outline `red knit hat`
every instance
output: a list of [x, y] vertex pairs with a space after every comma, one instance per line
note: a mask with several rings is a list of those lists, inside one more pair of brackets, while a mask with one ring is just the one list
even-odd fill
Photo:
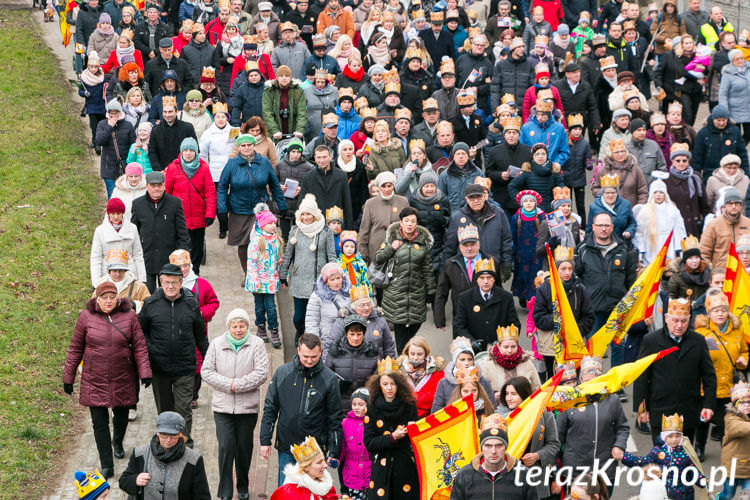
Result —
[[116, 213], [125, 213], [126, 209], [124, 202], [120, 199], [115, 197], [110, 199], [107, 203], [106, 210], [107, 214]]

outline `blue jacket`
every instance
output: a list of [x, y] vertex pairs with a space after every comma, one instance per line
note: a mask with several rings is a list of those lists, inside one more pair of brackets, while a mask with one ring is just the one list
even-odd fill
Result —
[[149, 120], [154, 126], [157, 121], [162, 119], [162, 99], [164, 95], [173, 95], [176, 99], [178, 108], [178, 112], [183, 109], [186, 101], [186, 92], [181, 90], [170, 94], [165, 94], [161, 92], [154, 97], [149, 112]]
[[306, 59], [304, 61], [301, 68], [299, 79], [304, 82], [306, 79], [305, 70], [308, 63], [314, 63], [317, 68], [322, 68], [328, 71], [329, 74], [337, 75], [341, 71], [337, 61], [332, 57], [328, 55], [324, 55], [322, 59], [313, 54]]
[[262, 76], [261, 79], [257, 84], [252, 84], [245, 78], [244, 82], [237, 88], [233, 88], [233, 95], [230, 99], [231, 113], [231, 119], [230, 124], [233, 126], [239, 126], [253, 116], [262, 117], [262, 98], [265, 84], [265, 80]]
[[[463, 49], [464, 41], [468, 38], [468, 34], [464, 28], [459, 24], [455, 32], [449, 31], [445, 25], [442, 29], [447, 32], [451, 36], [453, 44], [455, 54], [459, 55], [459, 48]], [[434, 64], [439, 65], [439, 62], [434, 62]]]
[[[277, 177], [270, 162], [266, 157], [256, 154], [250, 166], [242, 156], [237, 156], [228, 160], [222, 172], [217, 191], [217, 213], [224, 214], [231, 210], [233, 214], [252, 215], [257, 202], [268, 202], [267, 186], [270, 186], [273, 197], [280, 211], [287, 211], [287, 205]], [[252, 179], [247, 172], [252, 172]]]
[[335, 111], [339, 118], [338, 130], [337, 135], [340, 139], [349, 139], [358, 129], [362, 119], [352, 108], [349, 112], [345, 113], [341, 110], [339, 106], [336, 106]]
[[[84, 88], [78, 90], [79, 95], [85, 98], [86, 112], [88, 115], [97, 114], [103, 115], [106, 114], [106, 103], [104, 97], [104, 80], [100, 84], [93, 86], [86, 85], [85, 83], [81, 82]], [[89, 97], [84, 96], [86, 90], [90, 93]]]
[[441, 191], [448, 197], [451, 213], [455, 212], [465, 204], [465, 189], [468, 184], [473, 183], [476, 177], [484, 177], [483, 172], [470, 161], [463, 169], [459, 169], [453, 161], [440, 175], [438, 181], [437, 187]]
[[614, 213], [604, 206], [600, 194], [589, 207], [588, 221], [586, 226], [587, 236], [591, 231], [593, 219], [597, 214], [605, 212], [610, 214], [613, 219], [614, 228], [613, 233], [621, 238], [624, 231], [628, 231], [633, 237], [637, 230], [637, 223], [632, 211], [630, 202], [618, 195], [617, 199], [614, 206]]
[[181, 22], [187, 19], [191, 20], [193, 19], [193, 15], [195, 4], [191, 4], [184, 0], [179, 7], [178, 16], [180, 22]]
[[546, 145], [548, 149], [548, 157], [551, 162], [562, 165], [568, 160], [570, 153], [568, 143], [568, 138], [564, 127], [551, 116], [547, 122], [540, 124], [537, 120], [536, 116], [532, 116], [522, 127], [521, 131], [520, 142], [530, 147], [537, 143], [542, 143]]

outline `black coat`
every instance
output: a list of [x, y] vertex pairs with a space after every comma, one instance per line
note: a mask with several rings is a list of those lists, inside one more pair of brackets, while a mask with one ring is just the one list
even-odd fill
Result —
[[459, 113], [459, 115], [451, 120], [453, 127], [456, 142], [463, 142], [471, 147], [475, 146], [481, 141], [486, 138], [486, 129], [481, 118], [478, 114], [474, 113], [470, 115], [468, 128], [465, 121], [463, 115]]
[[[485, 52], [477, 56], [470, 52], [459, 57], [456, 62], [457, 82], [456, 86], [459, 88], [465, 88], [476, 87], [478, 107], [485, 108], [490, 92], [491, 84], [484, 81], [493, 76], [493, 62]], [[473, 83], [465, 81], [474, 69], [481, 73]]]
[[562, 187], [564, 183], [560, 170], [548, 160], [545, 165], [539, 165], [532, 162], [522, 165], [522, 172], [515, 178], [510, 183], [508, 187], [508, 195], [514, 199], [520, 191], [529, 189], [537, 192], [542, 198], [542, 202], [539, 207], [546, 212], [551, 211], [552, 193], [554, 187]]
[[495, 110], [500, 103], [503, 95], [509, 93], [515, 96], [515, 101], [518, 107], [523, 103], [526, 90], [535, 83], [535, 73], [533, 65], [524, 54], [520, 59], [515, 59], [511, 57], [498, 61], [493, 70], [493, 74], [491, 82], [491, 109]]
[[600, 73], [600, 67], [599, 58], [595, 57], [593, 52], [586, 56], [582, 56], [578, 59], [578, 63], [581, 68], [581, 81], [585, 81], [587, 83], [596, 91], [596, 86]]
[[496, 201], [507, 211], [515, 211], [519, 207], [514, 198], [511, 197], [508, 192], [508, 184], [513, 180], [511, 176], [507, 181], [502, 179], [502, 172], [507, 171], [510, 165], [521, 168], [524, 163], [531, 162], [531, 148], [519, 142], [516, 146], [511, 146], [504, 142], [493, 147], [487, 156], [486, 167], [486, 176], [492, 180], [492, 198]]
[[558, 90], [566, 117], [572, 114], [582, 114], [584, 121], [584, 126], [591, 129], [601, 129], [601, 120], [597, 106], [596, 96], [591, 85], [582, 79], [579, 83], [574, 94], [567, 81], [568, 80], [564, 78], [555, 83], [555, 86]]
[[198, 83], [193, 80], [191, 69], [187, 62], [184, 60], [173, 56], [170, 61], [169, 67], [161, 55], [157, 55], [157, 57], [145, 63], [144, 74], [144, 79], [149, 85], [149, 89], [158, 89], [163, 79], [164, 72], [169, 69], [174, 70], [178, 78], [180, 85], [185, 89], [192, 89], [196, 87]]
[[563, 0], [562, 3], [565, 21], [571, 29], [578, 25], [579, 18], [581, 11], [586, 11], [591, 15], [598, 11], [597, 0]]
[[[594, 312], [591, 305], [591, 299], [585, 287], [579, 278], [575, 274], [565, 288], [566, 295], [570, 304], [573, 315], [577, 322], [581, 334], [585, 337], [594, 325]], [[534, 324], [541, 330], [552, 331], [554, 327], [553, 313], [554, 307], [551, 298], [551, 290], [549, 278], [537, 288], [533, 311]]]
[[595, 244], [592, 233], [577, 247], [574, 267], [576, 275], [580, 277], [592, 299], [592, 306], [595, 312], [610, 312], [625, 295], [635, 281], [637, 274], [638, 255], [633, 251], [632, 247], [613, 234], [612, 238], [617, 242], [617, 246], [610, 250], [603, 257], [600, 249]]
[[607, 42], [606, 53], [607, 56], [613, 56], [617, 65], [617, 72], [630, 71], [632, 72], [637, 80], [641, 72], [640, 69], [640, 62], [636, 56], [632, 52], [629, 48], [627, 42], [622, 38], [617, 42], [613, 42], [608, 38]]
[[442, 60], [443, 56], [447, 56], [455, 61], [456, 55], [452, 37], [447, 31], [441, 30], [437, 38], [435, 36], [431, 28], [423, 29], [419, 34], [432, 61], [437, 70]]
[[[386, 500], [419, 500], [419, 480], [413, 451], [408, 436], [395, 441], [389, 436], [400, 425], [406, 426], [408, 422], [418, 421], [417, 409], [415, 403], [406, 403], [397, 398], [391, 403], [387, 403], [382, 395], [378, 395], [368, 406], [364, 429], [364, 444], [369, 453], [371, 462], [371, 486], [368, 498], [382, 498]], [[374, 496], [380, 488], [384, 491], [384, 495]]]
[[382, 104], [384, 100], [384, 91], [381, 91], [375, 88], [372, 82], [368, 80], [368, 81], [361, 86], [359, 90], [359, 96], [367, 99], [369, 107], [374, 107], [376, 108]]
[[[110, 126], [106, 119], [99, 121], [96, 130], [95, 139], [96, 145], [101, 146], [102, 150], [100, 162], [100, 178], [115, 180], [123, 173], [130, 146], [136, 139], [136, 133], [131, 123], [126, 120], [122, 119], [117, 122], [114, 127]], [[117, 140], [113, 141], [112, 133]], [[119, 150], [120, 161], [117, 159]]]
[[[465, 206], [452, 214], [448, 229], [446, 233], [446, 240], [444, 252], [444, 260], [458, 254], [458, 241], [457, 234], [458, 228], [470, 223], [476, 225], [479, 232], [480, 250], [483, 254], [494, 257], [502, 267], [513, 265], [512, 258], [512, 239], [508, 219], [505, 213], [495, 202], [487, 201], [483, 212], [475, 215], [469, 213], [469, 209]], [[496, 270], [501, 271], [500, 266]]]
[[357, 164], [353, 172], [348, 172], [347, 175], [352, 207], [352, 219], [356, 221], [360, 218], [363, 210], [363, 207], [369, 196], [367, 172], [364, 165], [361, 160], [357, 159]]
[[152, 129], [151, 136], [149, 140], [148, 150], [150, 163], [153, 171], [163, 171], [173, 161], [179, 156], [181, 142], [188, 137], [197, 138], [193, 125], [190, 123], [177, 119], [170, 126], [164, 119]]
[[262, 117], [262, 97], [265, 84], [265, 80], [261, 77], [260, 81], [256, 84], [251, 84], [246, 78], [241, 86], [237, 88], [233, 88], [233, 96], [230, 100], [231, 110], [231, 125], [237, 127], [244, 123], [250, 118], [254, 116]]
[[340, 377], [339, 384], [343, 412], [347, 414], [351, 407], [351, 395], [356, 388], [364, 387], [369, 377], [377, 372], [377, 362], [386, 356], [374, 341], [364, 342], [357, 347], [352, 347], [345, 336], [334, 341], [329, 350], [324, 364]]
[[721, 159], [728, 154], [737, 154], [741, 160], [741, 167], [745, 174], [750, 175], [747, 151], [739, 127], [732, 123], [728, 123], [724, 130], [719, 130], [714, 126], [713, 121], [709, 119], [707, 125], [698, 132], [693, 150], [692, 167], [702, 175], [703, 179], [709, 179], [715, 169], [719, 168]]
[[[433, 311], [435, 326], [439, 328], [445, 327], [446, 320], [445, 313], [445, 306], [449, 293], [451, 294], [452, 308], [453, 313], [458, 310], [458, 302], [460, 294], [469, 289], [474, 283], [469, 281], [465, 263], [463, 256], [459, 253], [446, 260], [438, 280]], [[493, 261], [496, 269], [499, 269], [499, 262], [493, 257], [489, 256]], [[485, 258], [480, 252], [478, 257]]]
[[172, 301], [165, 297], [163, 289], [159, 287], [144, 303], [138, 317], [147, 344], [152, 372], [166, 374], [175, 377], [194, 375], [197, 365], [196, 348], [204, 358], [209, 345], [205, 324], [202, 317], [197, 297], [185, 288], [181, 289], [180, 297]]
[[570, 156], [562, 168], [562, 174], [565, 185], [571, 188], [582, 187], [586, 185], [587, 176], [586, 172], [587, 160], [592, 157], [592, 151], [589, 143], [583, 136], [577, 141], [573, 142], [569, 142]]
[[361, 80], [357, 81], [353, 80], [345, 75], [342, 70], [342, 73], [337, 74], [334, 82], [334, 86], [338, 89], [345, 88], [350, 88], [354, 91], [355, 97], [358, 97], [360, 88], [368, 81], [368, 77], [366, 73], [364, 75]]
[[299, 361], [299, 357], [295, 355], [294, 360], [279, 367], [273, 375], [265, 397], [259, 439], [261, 445], [271, 445], [276, 427], [274, 447], [286, 453], [292, 445], [303, 442], [308, 435], [314, 436], [330, 457], [338, 457], [341, 449], [342, 432], [341, 421], [343, 417], [340, 398], [338, 376], [320, 361], [312, 368], [304, 368]]
[[[670, 51], [662, 55], [659, 63], [655, 71], [654, 79], [655, 87], [665, 89], [667, 102], [678, 100], [675, 93], [678, 91], [689, 94], [693, 96], [701, 96], [702, 88], [695, 78], [685, 69], [685, 65], [693, 59], [684, 55], [678, 58], [674, 52]], [[679, 85], [674, 81], [681, 78], [685, 78], [684, 84]]]
[[[142, 55], [144, 63], [149, 62], [149, 55], [151, 51], [149, 44], [150, 38], [150, 34], [148, 26], [148, 22], [145, 20], [136, 25], [133, 38], [135, 49], [140, 51]], [[163, 38], [169, 37], [171, 32], [168, 25], [159, 20], [155, 30], [154, 43], [154, 49], [155, 59], [159, 59], [159, 41]], [[156, 86], [151, 88], [156, 88], [161, 79], [161, 74]]]
[[430, 249], [432, 260], [433, 270], [438, 271], [442, 268], [443, 262], [443, 249], [445, 241], [445, 235], [450, 219], [450, 208], [448, 200], [446, 196], [442, 195], [439, 200], [432, 203], [426, 203], [419, 200], [416, 195], [417, 191], [408, 194], [407, 198], [410, 206], [419, 210], [418, 219], [418, 224], [424, 226], [434, 238], [434, 242]]
[[[596, 33], [607, 33], [607, 27], [610, 23], [615, 21], [620, 14], [621, 10], [621, 3], [616, 0], [610, 0], [602, 6], [596, 29]], [[589, 11], [593, 15], [595, 11]]]
[[[401, 71], [399, 76], [402, 85], [407, 84], [412, 87], [416, 88], [419, 92], [419, 98], [420, 102], [429, 98], [435, 90], [435, 75], [428, 71], [421, 68], [416, 73], [409, 70], [405, 64], [404, 67]], [[415, 118], [419, 118], [421, 121], [421, 116], [419, 117], [412, 117]]]
[[[232, 75], [233, 63], [228, 62], [228, 57], [224, 57], [223, 52], [224, 43], [221, 41], [217, 41], [215, 48], [215, 53], [219, 60], [219, 66], [215, 68], [216, 70], [216, 85], [225, 95], [229, 95], [232, 81], [231, 77]], [[262, 116], [261, 112], [256, 116]], [[261, 85], [261, 93], [263, 88]]]
[[[687, 331], [678, 345], [669, 336], [665, 327], [644, 336], [639, 358], [650, 355], [677, 345], [680, 349], [651, 364], [634, 383], [633, 402], [635, 412], [641, 401], [645, 401], [645, 408], [649, 413], [651, 425], [655, 428], [660, 428], [663, 414], [671, 415], [676, 412], [684, 417], [684, 429], [694, 429], [698, 424], [701, 408], [715, 408], [717, 380], [714, 367], [709, 354], [707, 345], [703, 336], [691, 330]], [[704, 393], [701, 397], [701, 386]]]
[[608, 128], [612, 120], [612, 112], [609, 107], [609, 103], [608, 98], [614, 89], [604, 77], [604, 76], [600, 74], [595, 86], [595, 93], [597, 101], [597, 108], [600, 113], [600, 119], [604, 129]]
[[495, 285], [492, 290], [490, 299], [486, 302], [482, 297], [481, 292], [478, 286], [474, 286], [460, 294], [458, 301], [458, 307], [454, 314], [453, 323], [453, 337], [463, 336], [473, 340], [485, 340], [485, 347], [497, 341], [496, 330], [498, 326], [506, 327], [514, 324], [520, 331], [521, 326], [516, 310], [512, 294]]
[[[97, 27], [99, 17], [103, 11], [103, 5], [99, 4], [97, 8], [92, 8], [86, 3], [81, 4], [75, 22], [73, 19], [73, 10], [71, 9], [66, 16], [66, 20], [68, 24], [75, 27], [75, 41], [88, 46], [89, 38]], [[100, 58], [105, 58], [105, 55], [100, 54]], [[147, 57], [148, 52], [142, 54]]]
[[[353, 229], [353, 215], [351, 197], [350, 191], [348, 185], [348, 178], [347, 174], [337, 167], [333, 167], [325, 174], [320, 168], [316, 167], [302, 177], [300, 184], [301, 191], [298, 198], [302, 200], [307, 193], [311, 193], [315, 195], [318, 207], [324, 214], [326, 209], [337, 206], [343, 210], [344, 214], [344, 229]], [[324, 183], [324, 176], [329, 176], [330, 178], [327, 183]]]
[[209, 67], [218, 68], [220, 63], [219, 56], [211, 45], [206, 41], [200, 44], [196, 43], [194, 38], [182, 49], [179, 58], [188, 64], [192, 81], [197, 84], [199, 82], [203, 67]]
[[462, 467], [458, 472], [453, 482], [450, 500], [457, 500], [494, 499], [501, 500], [538, 500], [539, 496], [536, 487], [529, 485], [525, 478], [526, 473], [522, 472], [519, 478], [517, 467], [523, 466], [513, 458], [506, 455], [507, 464], [505, 468], [494, 477], [481, 468], [481, 454], [475, 457], [470, 463]]
[[132, 222], [137, 227], [143, 251], [146, 270], [148, 274], [157, 274], [163, 265], [168, 263], [171, 252], [177, 249], [190, 250], [190, 240], [187, 230], [181, 199], [165, 193], [155, 205], [147, 195], [141, 196], [132, 201]]

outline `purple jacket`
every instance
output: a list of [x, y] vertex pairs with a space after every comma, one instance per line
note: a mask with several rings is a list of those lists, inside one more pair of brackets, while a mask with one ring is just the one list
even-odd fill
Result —
[[347, 488], [355, 490], [367, 490], [369, 486], [371, 470], [371, 464], [368, 452], [364, 445], [363, 441], [364, 417], [358, 417], [350, 410], [342, 422], [343, 434], [343, 440], [340, 459], [344, 484]]

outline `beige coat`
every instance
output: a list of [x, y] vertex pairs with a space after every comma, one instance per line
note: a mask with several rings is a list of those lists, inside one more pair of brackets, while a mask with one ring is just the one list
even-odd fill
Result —
[[[118, 290], [118, 298], [128, 298], [134, 306], [136, 314], [140, 312], [143, 302], [150, 296], [150, 292], [145, 284], [137, 280], [132, 272], [127, 271], [124, 276], [122, 281], [115, 283]], [[95, 287], [105, 282], [113, 281], [107, 273], [99, 279]], [[95, 291], [91, 297], [95, 298]]]
[[[264, 136], [260, 140], [256, 145], [255, 150], [256, 153], [267, 158], [273, 167], [277, 166], [278, 159], [274, 145], [271, 140]], [[237, 146], [233, 146], [232, 150], [228, 158], [236, 157], [239, 153]]]
[[620, 185], [620, 195], [631, 203], [631, 207], [648, 202], [648, 184], [642, 171], [639, 167], [635, 156], [629, 153], [623, 163], [624, 169], [616, 168], [611, 155], [605, 155], [603, 159], [603, 164], [596, 174], [592, 182], [592, 193], [594, 197], [600, 196], [601, 188], [601, 178], [606, 175], [611, 174], [618, 174]]
[[513, 377], [525, 377], [531, 384], [532, 391], [538, 389], [541, 385], [538, 373], [534, 365], [530, 354], [525, 352], [522, 358], [522, 362], [514, 369], [508, 370], [497, 364], [491, 354], [486, 357], [477, 363], [482, 374], [490, 381], [493, 391], [500, 392], [504, 384]]
[[374, 197], [367, 200], [364, 206], [359, 234], [359, 240], [358, 249], [364, 259], [368, 262], [374, 259], [380, 245], [385, 239], [386, 231], [391, 224], [399, 220], [398, 216], [401, 210], [409, 205], [407, 199], [400, 195], [394, 194], [390, 200], [386, 200], [379, 196]]
[[[201, 373], [203, 380], [214, 389], [212, 400], [212, 411], [220, 413], [233, 414], [260, 414], [260, 388], [267, 379], [269, 374], [269, 359], [263, 341], [256, 336], [251, 334], [243, 345], [235, 352], [229, 343], [225, 332], [211, 342], [204, 358]], [[234, 382], [234, 393], [230, 390]]]
[[746, 174], [741, 170], [731, 179], [723, 168], [717, 168], [712, 174], [707, 181], [706, 188], [706, 200], [710, 209], [713, 210], [715, 203], [719, 196], [719, 190], [725, 186], [732, 186], [736, 188], [744, 200], [746, 192], [750, 184], [750, 180]]
[[730, 242], [737, 244], [737, 241], [741, 235], [750, 235], [750, 219], [742, 215], [736, 224], [732, 225], [724, 214], [715, 218], [705, 227], [700, 242], [701, 257], [710, 262], [713, 268], [725, 268], [729, 250]]
[[729, 471], [731, 470], [732, 460], [736, 457], [736, 464], [735, 477], [743, 479], [750, 478], [750, 418], [738, 411], [734, 405], [729, 402], [724, 419], [725, 427], [724, 436], [722, 441], [721, 460], [721, 465]]

